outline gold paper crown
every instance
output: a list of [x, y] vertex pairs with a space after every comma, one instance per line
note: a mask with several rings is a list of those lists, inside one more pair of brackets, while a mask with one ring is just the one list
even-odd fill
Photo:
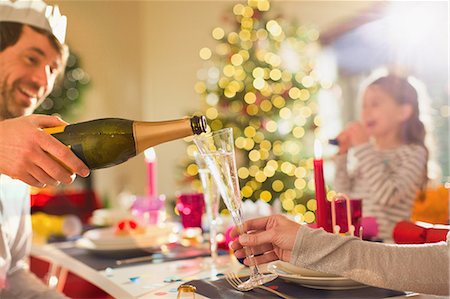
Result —
[[60, 11], [57, 5], [53, 6], [48, 5], [41, 0], [18, 0], [14, 2], [7, 0], [0, 0], [0, 21], [15, 22], [34, 26], [45, 30], [53, 34], [60, 43], [64, 45], [67, 24], [67, 20], [66, 16], [61, 15]]

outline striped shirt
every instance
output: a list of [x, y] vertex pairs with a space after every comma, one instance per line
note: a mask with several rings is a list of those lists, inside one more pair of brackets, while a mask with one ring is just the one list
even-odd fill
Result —
[[363, 216], [373, 216], [377, 218], [379, 233], [379, 237], [387, 241], [392, 240], [392, 232], [396, 223], [402, 220], [410, 219], [412, 206], [417, 192], [423, 184], [427, 160], [426, 148], [418, 145], [404, 145], [392, 150], [378, 151], [373, 144], [368, 143], [357, 146], [353, 150], [353, 155], [347, 159], [347, 155], [338, 155], [335, 159], [336, 165], [335, 188], [336, 192], [343, 192], [352, 198], [363, 198]]

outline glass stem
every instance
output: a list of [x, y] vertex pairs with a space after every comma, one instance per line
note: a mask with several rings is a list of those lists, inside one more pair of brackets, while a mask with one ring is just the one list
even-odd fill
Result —
[[[260, 274], [260, 270], [258, 266], [255, 261], [253, 251], [250, 247], [244, 247], [245, 254], [249, 261], [250, 275], [251, 273], [250, 279], [252, 279], [252, 277], [259, 276]], [[243, 224], [242, 213], [240, 209], [239, 210], [232, 212], [232, 216], [236, 226], [237, 226], [239, 233], [239, 235], [245, 234], [243, 227]]]
[[218, 254], [217, 251], [217, 242], [216, 238], [217, 234], [217, 226], [216, 221], [215, 219], [210, 222], [210, 245], [211, 255], [213, 262], [213, 263], [217, 263]]

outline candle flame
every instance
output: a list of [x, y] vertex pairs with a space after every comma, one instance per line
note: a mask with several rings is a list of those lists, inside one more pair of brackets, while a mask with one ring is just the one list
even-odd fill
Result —
[[144, 151], [144, 154], [146, 162], [154, 162], [156, 159], [156, 155], [155, 151], [153, 147], [149, 148]]
[[322, 146], [320, 140], [316, 139], [315, 138], [314, 149], [314, 155], [316, 159], [321, 159], [322, 157]]

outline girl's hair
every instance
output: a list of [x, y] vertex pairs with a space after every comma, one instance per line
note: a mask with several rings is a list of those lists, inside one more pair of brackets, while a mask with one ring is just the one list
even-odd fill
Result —
[[[402, 125], [400, 132], [401, 136], [399, 137], [407, 144], [415, 144], [424, 147], [426, 151], [426, 161], [428, 161], [429, 152], [425, 144], [425, 138], [426, 132], [424, 124], [419, 118], [419, 106], [417, 90], [411, 85], [407, 78], [402, 77], [391, 74], [379, 78], [369, 84], [370, 87], [375, 85], [391, 96], [399, 105], [410, 105], [412, 108], [412, 114]], [[427, 174], [428, 170], [427, 166], [425, 167], [424, 182], [421, 190], [425, 189], [428, 178]]]
[[400, 105], [410, 105], [412, 108], [412, 114], [409, 119], [404, 122], [401, 129], [401, 139], [408, 144], [417, 144], [425, 147], [425, 134], [426, 136], [425, 126], [419, 118], [419, 110], [418, 95], [416, 89], [410, 84], [406, 78], [393, 75], [389, 75], [379, 78], [372, 82], [369, 86], [375, 85], [379, 87], [388, 94]]

